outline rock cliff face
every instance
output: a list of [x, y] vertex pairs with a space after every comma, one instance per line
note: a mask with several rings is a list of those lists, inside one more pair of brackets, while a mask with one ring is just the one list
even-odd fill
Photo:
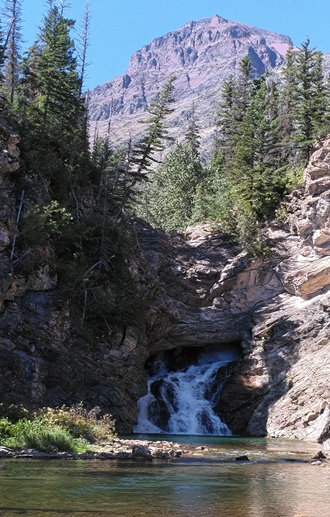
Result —
[[[25, 201], [18, 187], [20, 171], [18, 137], [0, 116], [0, 402], [21, 403], [31, 408], [77, 403], [82, 400], [86, 406], [92, 407], [97, 405], [110, 410], [117, 419], [119, 431], [129, 431], [136, 420], [137, 411], [136, 400], [143, 394], [145, 380], [144, 363], [148, 355], [146, 338], [141, 330], [115, 327], [110, 334], [92, 345], [73, 323], [73, 312], [69, 306], [59, 306], [56, 295], [57, 280], [49, 263], [52, 257], [51, 249], [41, 250], [44, 256], [43, 263], [37, 269], [23, 275], [19, 271], [20, 258], [14, 252], [13, 242], [18, 231], [17, 217], [22, 199], [21, 221], [24, 219]], [[34, 254], [31, 248], [30, 256]]]
[[[241, 342], [244, 358], [236, 364], [233, 376], [226, 384], [218, 405], [219, 414], [236, 434], [245, 433], [258, 436], [293, 437], [321, 442], [330, 437], [329, 397], [330, 347], [330, 138], [316, 147], [305, 173], [305, 190], [293, 193], [286, 203], [286, 221], [275, 222], [266, 232], [274, 245], [269, 260], [253, 259], [226, 245], [206, 228], [195, 228], [187, 232], [184, 242], [179, 238], [172, 237], [169, 247], [164, 250], [164, 235], [156, 248], [150, 243], [151, 234], [147, 231], [145, 248], [149, 263], [156, 267], [159, 280], [153, 303], [154, 309], [149, 319], [150, 350], [156, 350], [177, 346], [187, 346]], [[160, 238], [157, 231], [153, 238]]]
[[140, 294], [147, 306], [145, 319], [138, 328], [114, 327], [94, 344], [74, 326], [71, 307], [59, 307], [56, 301], [56, 281], [45, 263], [39, 271], [23, 276], [18, 273], [12, 252], [21, 193], [17, 191], [11, 175], [18, 167], [17, 136], [2, 122], [3, 131], [0, 135], [0, 302], [0, 401], [19, 402], [32, 406], [72, 404], [82, 401], [89, 406], [98, 405], [115, 415], [119, 432], [130, 432], [137, 418], [136, 402], [146, 391], [145, 361], [156, 352], [176, 348], [231, 343], [242, 348], [242, 359], [235, 365], [232, 377], [225, 386], [217, 408], [222, 418], [234, 432], [323, 441], [330, 437], [330, 390], [328, 381], [330, 373], [330, 165], [330, 138], [317, 146], [306, 170], [305, 190], [297, 191], [286, 201], [286, 216], [266, 230], [274, 245], [267, 260], [251, 258], [222, 240], [216, 230], [203, 227], [189, 229], [185, 236], [166, 234], [140, 223], [136, 225], [140, 251], [132, 266]]
[[209, 19], [188, 23], [181, 28], [156, 39], [133, 54], [126, 74], [94, 89], [89, 96], [89, 108], [93, 135], [96, 127], [100, 134], [104, 134], [110, 122], [113, 142], [124, 144], [130, 137], [137, 138], [143, 130], [138, 122], [146, 107], [157, 94], [164, 83], [171, 77], [175, 76], [175, 112], [168, 119], [172, 137], [180, 137], [185, 131], [194, 106], [195, 120], [201, 128], [203, 148], [207, 149], [210, 145], [222, 85], [226, 77], [237, 72], [241, 59], [248, 54], [253, 64], [255, 76], [282, 64], [287, 50], [291, 42], [289, 37], [227, 20], [216, 15]]

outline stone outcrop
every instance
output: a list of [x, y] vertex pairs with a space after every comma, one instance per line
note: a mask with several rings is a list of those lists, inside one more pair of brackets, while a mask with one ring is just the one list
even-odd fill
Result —
[[[261, 436], [293, 437], [315, 441], [324, 441], [329, 437], [330, 427], [329, 407], [330, 397], [328, 382], [330, 371], [329, 355], [330, 351], [330, 249], [328, 237], [330, 225], [330, 192], [329, 188], [330, 138], [316, 147], [306, 171], [305, 190], [295, 191], [285, 204], [286, 222], [274, 222], [266, 233], [273, 245], [269, 259], [251, 258], [222, 242], [218, 233], [202, 227], [188, 230], [184, 240], [178, 236], [167, 236], [155, 230], [145, 229], [139, 239], [148, 265], [153, 264], [148, 274], [158, 277], [157, 287], [153, 294], [152, 305], [148, 320], [149, 348], [151, 352], [165, 348], [241, 342], [244, 358], [234, 367], [234, 374], [225, 386], [217, 409], [221, 417], [236, 434], [244, 433]], [[145, 272], [140, 277], [147, 279]]]
[[270, 236], [276, 243], [270, 264], [282, 288], [265, 303], [258, 304], [252, 312], [250, 342], [243, 342], [245, 359], [236, 368], [236, 372], [222, 395], [226, 401], [222, 409], [237, 430], [244, 430], [253, 435], [267, 434], [279, 437], [287, 436], [323, 442], [329, 435], [330, 425], [329, 413], [330, 393], [327, 379], [330, 373], [329, 357], [330, 349], [330, 277], [329, 273], [330, 259], [330, 247], [327, 238], [330, 225], [330, 192], [329, 188], [330, 140], [328, 139], [315, 149], [306, 171], [305, 192], [294, 192], [286, 207], [289, 215], [285, 232], [275, 227], [269, 230]]
[[91, 134], [95, 135], [95, 126], [100, 135], [105, 134], [110, 122], [113, 145], [124, 144], [131, 138], [136, 139], [141, 136], [144, 127], [139, 123], [146, 108], [159, 92], [162, 85], [171, 77], [176, 76], [174, 113], [166, 119], [172, 136], [178, 138], [184, 134], [194, 109], [194, 119], [201, 129], [202, 147], [207, 152], [211, 144], [215, 117], [220, 99], [221, 87], [225, 79], [238, 71], [241, 59], [246, 55], [250, 57], [256, 77], [284, 63], [285, 54], [291, 42], [289, 37], [224, 19], [216, 15], [211, 18], [188, 23], [179, 29], [156, 39], [133, 54], [126, 74], [96, 88], [89, 93], [89, 109], [91, 121]]
[[234, 366], [232, 377], [226, 382], [217, 411], [234, 432], [325, 441], [330, 438], [330, 390], [328, 382], [330, 371], [329, 355], [330, 339], [330, 249], [329, 242], [330, 220], [330, 138], [316, 147], [306, 171], [305, 190], [297, 190], [286, 201], [281, 221], [276, 221], [265, 231], [273, 246], [267, 259], [251, 258], [221, 238], [221, 229], [204, 227], [188, 229], [185, 235], [167, 234], [140, 221], [135, 224], [140, 250], [132, 265], [140, 296], [146, 307], [145, 320], [136, 328], [115, 325], [93, 342], [73, 322], [73, 308], [56, 304], [56, 279], [48, 268], [46, 258], [41, 272], [21, 275], [17, 272], [13, 250], [21, 192], [15, 190], [10, 174], [18, 165], [17, 136], [7, 127], [4, 137], [0, 135], [1, 192], [0, 225], [3, 237], [0, 252], [0, 401], [19, 402], [32, 407], [82, 403], [89, 407], [98, 405], [116, 418], [118, 432], [130, 432], [137, 419], [137, 401], [146, 391], [147, 380], [144, 366], [147, 359], [156, 352], [177, 348], [230, 344], [242, 347], [242, 359]]

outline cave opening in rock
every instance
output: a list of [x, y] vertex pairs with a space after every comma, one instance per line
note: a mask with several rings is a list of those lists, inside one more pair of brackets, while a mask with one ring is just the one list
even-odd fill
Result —
[[229, 377], [233, 366], [242, 356], [242, 348], [239, 342], [227, 344], [211, 345], [200, 347], [181, 347], [159, 352], [149, 357], [145, 366], [148, 373], [148, 393], [138, 401], [139, 414], [138, 423], [133, 430], [137, 433], [156, 434], [224, 435], [230, 435], [231, 431], [216, 413], [214, 408], [219, 406], [219, 401], [223, 385]]

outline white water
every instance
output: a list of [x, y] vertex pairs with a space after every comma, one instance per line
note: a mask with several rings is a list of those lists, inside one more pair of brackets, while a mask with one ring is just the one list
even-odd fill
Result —
[[228, 375], [221, 379], [217, 379], [217, 373], [220, 368], [233, 361], [238, 359], [237, 352], [233, 350], [227, 349], [220, 352], [201, 353], [197, 364], [191, 365], [179, 371], [170, 371], [164, 361], [157, 361], [154, 366], [154, 371], [148, 382], [148, 394], [141, 398], [138, 403], [139, 414], [138, 423], [134, 429], [135, 433], [157, 434], [161, 433], [199, 435], [220, 435], [227, 436], [232, 434], [227, 425], [223, 423], [213, 408], [217, 404], [224, 382]]

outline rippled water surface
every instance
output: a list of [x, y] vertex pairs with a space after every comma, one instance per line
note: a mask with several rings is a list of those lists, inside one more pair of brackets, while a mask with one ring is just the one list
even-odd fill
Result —
[[[0, 461], [0, 516], [27, 515], [37, 517], [48, 515], [93, 516], [140, 517], [303, 517], [330, 516], [330, 466], [313, 466], [306, 462], [317, 448], [296, 442], [285, 442], [261, 440], [217, 439], [202, 439], [209, 449], [203, 458], [198, 457], [167, 462], [143, 463], [139, 462], [106, 460], [102, 461], [13, 459]], [[234, 458], [240, 454], [247, 454], [252, 462], [237, 462]]]

